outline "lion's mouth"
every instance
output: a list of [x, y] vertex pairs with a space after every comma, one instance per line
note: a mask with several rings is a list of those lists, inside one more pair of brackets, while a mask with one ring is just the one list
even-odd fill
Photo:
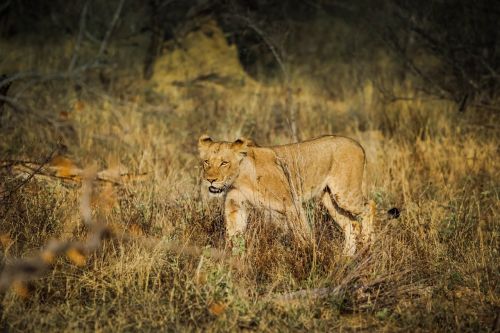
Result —
[[219, 194], [223, 192], [224, 192], [225, 188], [224, 187], [220, 188], [215, 187], [213, 186], [209, 186], [208, 190], [210, 191], [208, 192], [215, 194]]

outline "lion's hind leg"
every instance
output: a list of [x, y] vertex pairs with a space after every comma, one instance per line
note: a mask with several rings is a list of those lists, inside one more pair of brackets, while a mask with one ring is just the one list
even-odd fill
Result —
[[374, 221], [376, 213], [376, 205], [373, 200], [369, 200], [364, 206], [364, 210], [361, 216], [361, 234], [364, 244], [372, 244], [375, 238], [374, 225]]
[[[360, 233], [363, 244], [368, 245], [372, 243], [374, 239], [374, 231], [373, 224], [375, 212], [375, 204], [373, 201], [367, 202], [364, 200], [361, 189], [361, 182], [353, 180], [352, 182], [348, 183], [344, 182], [341, 186], [332, 182], [328, 184], [325, 195], [327, 195], [338, 214], [350, 219], [355, 227], [355, 232]], [[344, 189], [344, 191], [340, 191], [339, 189]]]
[[325, 192], [323, 195], [322, 200], [323, 205], [326, 207], [329, 213], [332, 218], [342, 229], [344, 233], [344, 247], [343, 251], [344, 255], [349, 256], [353, 256], [356, 251], [356, 245], [357, 237], [359, 234], [359, 229], [356, 223], [358, 223], [356, 220], [352, 219], [348, 212], [347, 212], [334, 203], [329, 193]]

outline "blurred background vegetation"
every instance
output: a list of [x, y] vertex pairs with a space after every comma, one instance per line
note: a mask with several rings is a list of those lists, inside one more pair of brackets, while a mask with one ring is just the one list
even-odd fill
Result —
[[[498, 41], [500, 5], [493, 1], [378, 1], [214, 1], [102, 1], [44, 2], [23, 0], [3, 2], [0, 8], [1, 59], [0, 64], [2, 103], [26, 111], [22, 95], [37, 91], [36, 113], [43, 119], [54, 115], [41, 115], [49, 87], [59, 85], [59, 92], [76, 98], [97, 89], [115, 95], [139, 94], [151, 102], [162, 100], [175, 108], [175, 98], [169, 95], [192, 91], [195, 86], [218, 85], [222, 88], [232, 90], [258, 82], [264, 84], [279, 83], [287, 89], [288, 96], [283, 115], [293, 138], [299, 138], [293, 98], [305, 89], [314, 90], [328, 100], [343, 100], [350, 93], [369, 88], [387, 102], [418, 98], [452, 101], [458, 112], [466, 112], [467, 108], [482, 109], [484, 114], [499, 113], [497, 104], [500, 61]], [[7, 120], [7, 111], [2, 111], [4, 131], [14, 120]], [[411, 85], [411, 92], [400, 91], [396, 88]]]
[[[75, 1], [69, 4], [63, 1], [42, 2], [22, 0], [3, 2], [0, 11], [0, 35], [2, 39], [2, 74], [8, 77], [21, 71], [61, 71], [62, 77], [83, 80], [78, 74], [96, 71], [104, 88], [108, 88], [113, 80], [113, 72], [119, 70], [149, 81], [158, 72], [165, 76], [165, 68], [157, 68], [157, 60], [179, 48], [186, 48], [184, 36], [202, 28], [209, 19], [217, 26], [229, 47], [234, 46], [243, 70], [254, 79], [262, 81], [275, 79], [288, 80], [297, 72], [315, 80], [323, 90], [334, 96], [342, 94], [342, 86], [346, 80], [359, 89], [368, 79], [389, 98], [403, 98], [387, 88], [387, 80], [405, 82], [410, 76], [418, 94], [455, 101], [458, 111], [465, 111], [469, 105], [497, 110], [492, 104], [498, 92], [499, 62], [498, 40], [500, 5], [491, 1], [425, 1], [417, 3], [409, 1], [381, 1], [376, 3], [369, 1], [180, 1]], [[48, 58], [27, 49], [21, 55], [10, 51], [17, 47], [36, 47], [52, 53], [56, 45], [62, 49], [60, 54]], [[222, 73], [200, 73], [196, 80], [216, 80]], [[210, 58], [210, 48], [222, 46], [221, 45], [196, 46]], [[73, 88], [78, 92], [83, 84], [77, 84]], [[207, 39], [214, 32], [206, 31]], [[140, 67], [143, 74], [136, 73]]]

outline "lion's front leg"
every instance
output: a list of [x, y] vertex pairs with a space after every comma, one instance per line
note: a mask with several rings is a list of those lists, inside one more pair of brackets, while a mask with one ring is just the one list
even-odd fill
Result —
[[225, 208], [224, 212], [225, 216], [226, 232], [226, 243], [231, 246], [234, 242], [236, 237], [241, 237], [245, 230], [247, 225], [247, 211], [244, 203], [245, 199], [240, 192], [235, 190], [231, 190], [227, 195], [225, 201]]

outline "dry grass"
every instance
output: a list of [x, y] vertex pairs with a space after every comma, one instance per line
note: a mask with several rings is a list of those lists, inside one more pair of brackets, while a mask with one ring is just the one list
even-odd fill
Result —
[[[105, 240], [100, 250], [85, 258], [85, 265], [77, 266], [72, 258], [57, 258], [50, 273], [27, 284], [16, 283], [3, 297], [1, 314], [4, 327], [14, 331], [150, 331], [155, 330], [230, 331], [242, 329], [261, 331], [359, 330], [404, 331], [497, 331], [500, 302], [499, 205], [500, 173], [498, 116], [473, 109], [458, 115], [452, 103], [419, 99], [385, 103], [368, 80], [359, 87], [343, 84], [343, 97], [334, 99], [323, 94], [313, 81], [295, 74], [292, 84], [300, 134], [303, 139], [330, 133], [341, 133], [360, 140], [368, 154], [367, 197], [376, 201], [380, 210], [376, 227], [377, 239], [371, 250], [362, 252], [350, 262], [341, 258], [342, 235], [320, 207], [308, 208], [315, 232], [315, 247], [303, 250], [290, 243], [290, 238], [270, 223], [263, 212], [253, 212], [247, 236], [247, 251], [238, 259], [231, 259], [209, 249], [223, 250], [223, 223], [218, 202], [204, 208], [198, 187], [199, 169], [195, 141], [204, 131], [219, 139], [231, 139], [241, 135], [252, 136], [259, 144], [276, 144], [290, 141], [287, 93], [280, 85], [262, 86], [235, 69], [216, 69], [226, 79], [240, 73], [239, 84], [193, 80], [214, 70], [212, 63], [198, 66], [198, 77], [178, 53], [173, 53], [174, 60], [165, 58], [159, 64], [180, 63], [187, 76], [175, 72], [147, 83], [130, 79], [135, 69], [114, 73], [109, 94], [90, 84], [75, 92], [67, 83], [51, 82], [24, 92], [24, 102], [39, 114], [52, 120], [51, 125], [41, 125], [36, 118], [6, 110], [2, 116], [1, 158], [42, 161], [58, 143], [64, 145], [63, 155], [81, 169], [96, 163], [99, 170], [127, 169], [127, 177], [114, 174], [115, 182], [95, 181], [93, 207], [108, 224], [128, 231], [131, 237]], [[2, 202], [0, 228], [4, 264], [13, 258], [32, 256], [52, 239], [84, 239], [87, 231], [80, 218], [80, 181], [36, 176]], [[319, 298], [309, 294], [297, 300], [280, 300], [276, 295], [307, 289], [336, 290]], [[3, 167], [1, 188], [7, 191], [19, 183], [22, 172]], [[393, 206], [402, 208], [401, 218], [388, 220], [382, 211]], [[91, 74], [82, 82], [96, 82]], [[413, 88], [406, 86], [400, 92], [411, 93]], [[207, 45], [202, 43], [206, 57]]]

